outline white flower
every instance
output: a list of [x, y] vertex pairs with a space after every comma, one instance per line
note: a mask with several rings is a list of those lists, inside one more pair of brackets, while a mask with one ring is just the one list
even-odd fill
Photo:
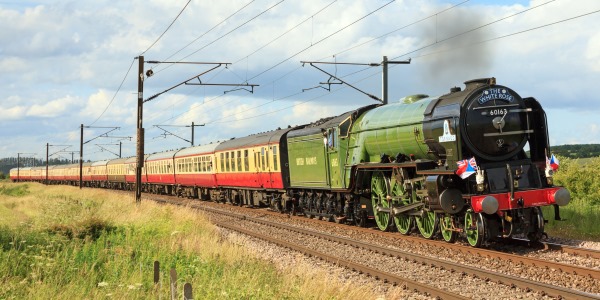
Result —
[[108, 283], [106, 282], [100, 282], [96, 285], [99, 287], [103, 287], [108, 286]]

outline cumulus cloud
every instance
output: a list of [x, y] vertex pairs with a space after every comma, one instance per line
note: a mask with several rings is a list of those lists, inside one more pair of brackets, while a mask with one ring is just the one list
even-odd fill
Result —
[[600, 72], [600, 33], [597, 33], [589, 39], [586, 50], [585, 55], [587, 62], [592, 70], [596, 72]]
[[0, 106], [0, 114], [4, 120], [8, 121], [11, 120], [16, 120], [26, 115], [27, 108], [23, 106], [19, 106], [7, 107], [7, 108]]
[[36, 104], [31, 106], [26, 112], [26, 116], [38, 117], [47, 118], [53, 117], [60, 116], [66, 111], [71, 108], [76, 104], [80, 102], [79, 98], [68, 95], [67, 96], [59, 99], [52, 100], [44, 104]]
[[[144, 123], [148, 137], [159, 135], [152, 125], [206, 123], [197, 139], [206, 142], [292, 125], [307, 123], [373, 103], [371, 99], [352, 89], [336, 84], [330, 92], [319, 88], [302, 94], [302, 90], [328, 80], [328, 76], [312, 68], [301, 68], [300, 60], [363, 63], [381, 62], [382, 56], [400, 60], [412, 58], [411, 64], [390, 68], [390, 100], [416, 93], [439, 95], [469, 79], [492, 76], [521, 94], [538, 98], [547, 110], [551, 136], [557, 143], [566, 142], [568, 133], [582, 131], [589, 127], [574, 114], [565, 119], [561, 111], [568, 107], [581, 111], [598, 111], [597, 100], [592, 88], [600, 79], [600, 19], [597, 14], [550, 25], [600, 8], [597, 0], [582, 0], [576, 5], [563, 1], [555, 1], [539, 7], [546, 0], [524, 1], [509, 5], [502, 1], [468, 2], [447, 11], [456, 1], [397, 1], [368, 16], [386, 2], [358, 1], [333, 2], [328, 0], [284, 2], [270, 9], [274, 2], [262, 0], [243, 3], [233, 0], [222, 0], [218, 6], [209, 1], [192, 2], [157, 44], [145, 52], [183, 7], [180, 1], [58, 1], [51, 3], [31, 1], [0, 4], [0, 67], [3, 81], [0, 128], [5, 128], [16, 121], [24, 124], [22, 135], [37, 137], [18, 143], [24, 147], [40, 140], [59, 139], [79, 133], [70, 131], [82, 124], [95, 123], [122, 127], [122, 135], [135, 136], [137, 89], [137, 56], [143, 52], [146, 60], [235, 63], [201, 75], [202, 83], [227, 84], [253, 83], [258, 85], [252, 94], [241, 91], [224, 95], [231, 87], [179, 87], [144, 105]], [[172, 64], [146, 65], [146, 69], [153, 67], [156, 75], [144, 82], [144, 98], [213, 67], [205, 65]], [[364, 91], [377, 95], [381, 93], [381, 69], [377, 67], [327, 65], [323, 67]], [[158, 151], [163, 143], [147, 141]], [[123, 85], [116, 99], [111, 99], [123, 80]], [[188, 137], [187, 127], [175, 132]], [[593, 132], [593, 142], [600, 142], [600, 136]], [[15, 133], [1, 132], [8, 137]], [[492, 23], [513, 14], [517, 15]]]

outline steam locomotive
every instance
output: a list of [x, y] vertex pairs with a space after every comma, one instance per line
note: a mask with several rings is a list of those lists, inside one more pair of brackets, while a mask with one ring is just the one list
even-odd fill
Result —
[[[416, 95], [403, 98], [399, 103], [367, 106], [310, 124], [271, 131], [212, 144], [147, 155], [142, 173], [142, 187], [143, 191], [251, 206], [266, 206], [282, 212], [361, 226], [374, 223], [383, 231], [397, 230], [404, 235], [416, 231], [425, 238], [433, 238], [439, 235], [447, 242], [454, 242], [460, 234], [475, 248], [492, 239], [524, 234], [533, 242], [543, 237], [545, 220], [540, 207], [554, 205], [556, 209], [569, 203], [571, 194], [564, 187], [553, 186], [553, 169], [549, 162], [549, 144], [545, 112], [535, 98], [523, 98], [510, 88], [496, 84], [495, 77], [468, 81], [464, 90], [454, 86], [449, 93], [439, 97]], [[135, 182], [135, 157], [86, 164], [81, 171], [82, 182], [87, 186], [133, 190]], [[10, 174], [13, 181], [30, 180], [61, 184], [79, 184], [79, 165], [13, 169]]]

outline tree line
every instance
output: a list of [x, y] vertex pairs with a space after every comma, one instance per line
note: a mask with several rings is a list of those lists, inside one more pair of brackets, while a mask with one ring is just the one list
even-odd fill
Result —
[[[40, 166], [46, 166], [46, 161], [41, 159], [30, 157], [10, 157], [6, 158], [0, 158], [0, 179], [4, 179], [8, 177], [11, 169], [17, 168], [17, 163], [20, 168]], [[59, 165], [72, 164], [71, 160], [66, 159], [62, 158], [50, 158], [48, 161], [48, 165]]]
[[574, 144], [572, 145], [566, 145], [554, 146], [550, 149], [552, 153], [558, 156], [565, 157], [573, 159], [581, 158], [585, 158], [600, 157], [600, 144]]

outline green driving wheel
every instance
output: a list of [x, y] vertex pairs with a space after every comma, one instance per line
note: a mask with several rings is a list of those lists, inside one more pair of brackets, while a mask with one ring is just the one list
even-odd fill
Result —
[[379, 208], [389, 209], [391, 205], [391, 201], [388, 201], [387, 197], [388, 193], [388, 184], [386, 183], [386, 179], [383, 173], [378, 171], [378, 172], [373, 173], [371, 181], [371, 197], [374, 215], [376, 223], [379, 229], [383, 231], [388, 231], [390, 227], [391, 223], [390, 213], [386, 211], [378, 211], [378, 207]]
[[[406, 214], [400, 214], [394, 216], [394, 222], [398, 231], [402, 234], [407, 235], [409, 234], [413, 227], [413, 218]], [[402, 183], [397, 180], [393, 175], [390, 180], [391, 196], [397, 199], [404, 195], [404, 189]], [[393, 202], [394, 206], [400, 207], [411, 203], [409, 199], [401, 199]]]
[[454, 227], [453, 220], [451, 216], [447, 214], [441, 214], [440, 217], [441, 223], [440, 228], [442, 236], [445, 241], [450, 243], [454, 243], [456, 240], [458, 234]]
[[465, 231], [468, 243], [474, 247], [481, 247], [484, 240], [485, 224], [483, 216], [479, 213], [475, 213], [470, 210], [465, 213]]
[[424, 237], [428, 239], [432, 239], [437, 229], [439, 221], [438, 215], [432, 211], [424, 211], [422, 216], [415, 216], [416, 223], [420, 233]]

